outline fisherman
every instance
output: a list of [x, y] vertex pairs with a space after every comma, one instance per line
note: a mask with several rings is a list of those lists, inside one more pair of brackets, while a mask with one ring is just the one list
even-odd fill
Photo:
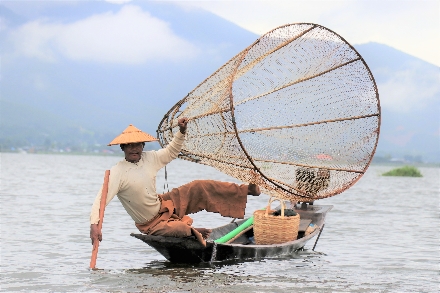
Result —
[[[145, 143], [158, 140], [152, 136], [131, 125], [124, 130], [121, 135], [117, 136], [109, 145], [119, 144], [126, 157], [111, 168], [108, 186], [108, 193], [106, 201], [106, 205], [117, 195], [126, 211], [133, 219], [138, 230], [144, 234], [177, 237], [195, 236], [200, 243], [206, 245], [205, 239], [209, 237], [211, 230], [209, 229], [192, 227], [193, 220], [187, 215], [203, 210], [220, 213], [223, 217], [243, 218], [248, 195], [259, 196], [260, 188], [254, 184], [239, 184], [208, 180], [197, 180], [173, 189], [169, 192], [160, 195], [156, 193], [156, 176], [158, 171], [178, 156], [183, 145], [188, 122], [188, 118], [180, 118], [178, 122], [179, 130], [166, 148], [156, 151], [143, 151]], [[102, 187], [94, 201], [90, 217], [90, 237], [93, 245], [94, 241], [102, 241], [102, 234], [98, 227], [99, 219], [99, 209], [102, 192]]]

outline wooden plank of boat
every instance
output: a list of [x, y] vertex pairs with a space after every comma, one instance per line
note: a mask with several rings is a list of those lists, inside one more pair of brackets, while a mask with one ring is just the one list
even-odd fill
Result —
[[307, 242], [318, 234], [320, 229], [317, 229], [309, 235], [304, 236], [304, 233], [310, 223], [322, 228], [326, 214], [333, 206], [323, 206], [311, 205], [304, 209], [295, 209], [300, 215], [301, 221], [297, 240], [290, 241], [285, 243], [268, 245], [258, 245], [252, 242], [253, 230], [251, 229], [236, 239], [232, 243], [222, 244], [215, 244], [216, 248], [215, 256], [213, 257], [214, 240], [224, 235], [235, 228], [247, 219], [244, 219], [215, 228], [208, 239], [206, 247], [202, 245], [193, 237], [180, 238], [159, 236], [132, 233], [131, 236], [138, 238], [155, 249], [171, 262], [182, 263], [195, 263], [236, 259], [257, 259], [262, 258], [285, 257], [291, 255], [296, 251], [304, 247]]

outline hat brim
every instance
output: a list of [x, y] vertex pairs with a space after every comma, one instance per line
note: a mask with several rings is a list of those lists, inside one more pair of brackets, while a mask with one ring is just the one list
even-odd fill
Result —
[[108, 146], [114, 145], [125, 144], [133, 143], [158, 141], [158, 139], [138, 129], [132, 125], [128, 127], [119, 135], [108, 144]]

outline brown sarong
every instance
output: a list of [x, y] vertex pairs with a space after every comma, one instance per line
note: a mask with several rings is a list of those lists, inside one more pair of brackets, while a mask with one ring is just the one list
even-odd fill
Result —
[[161, 203], [161, 207], [158, 214], [152, 219], [146, 223], [136, 224], [140, 232], [151, 235], [155, 235], [177, 237], [185, 237], [193, 235], [204, 245], [207, 245], [201, 234], [192, 227], [193, 220], [186, 215], [204, 210], [211, 212], [215, 212], [225, 217], [243, 218], [247, 201], [248, 185], [223, 182], [211, 180], [197, 180], [173, 189], [169, 192], [159, 196]]

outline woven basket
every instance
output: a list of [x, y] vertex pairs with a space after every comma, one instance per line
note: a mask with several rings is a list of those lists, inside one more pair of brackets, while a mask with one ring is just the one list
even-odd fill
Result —
[[[296, 240], [298, 232], [300, 220], [299, 214], [288, 217], [284, 215], [285, 204], [283, 200], [276, 198], [271, 198], [265, 210], [258, 210], [254, 212], [254, 238], [256, 244], [277, 244], [286, 242]], [[281, 216], [275, 216], [271, 215], [274, 211], [270, 209], [271, 203], [276, 200], [280, 201], [281, 205]]]

